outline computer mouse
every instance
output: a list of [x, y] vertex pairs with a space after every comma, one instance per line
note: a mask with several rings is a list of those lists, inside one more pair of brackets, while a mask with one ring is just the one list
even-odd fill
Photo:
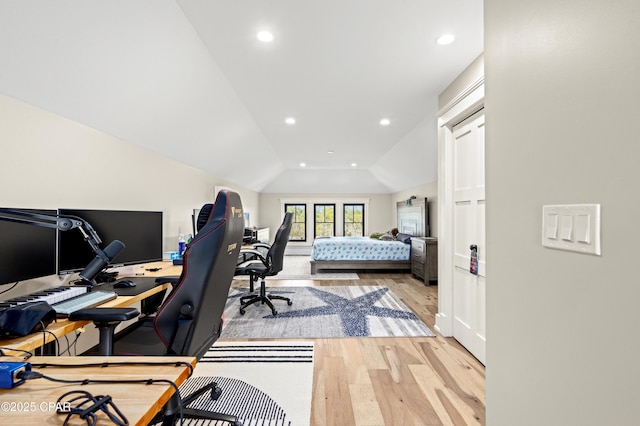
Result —
[[133, 282], [129, 280], [121, 280], [119, 281], [112, 286], [115, 288], [131, 288], [136, 286], [137, 285]]

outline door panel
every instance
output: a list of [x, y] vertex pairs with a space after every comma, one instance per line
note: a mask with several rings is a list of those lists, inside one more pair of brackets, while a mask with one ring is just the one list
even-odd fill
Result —
[[473, 163], [473, 148], [472, 144], [473, 142], [469, 137], [472, 132], [466, 129], [455, 137], [454, 156], [454, 191], [458, 191], [472, 188], [474, 180], [473, 171], [469, 166]]
[[[486, 290], [485, 193], [484, 140], [484, 111], [479, 111], [453, 128], [454, 158], [453, 222], [454, 226], [453, 270], [453, 336], [482, 362], [485, 363], [486, 325], [485, 296]], [[470, 273], [470, 245], [476, 245], [478, 250], [478, 275]]]

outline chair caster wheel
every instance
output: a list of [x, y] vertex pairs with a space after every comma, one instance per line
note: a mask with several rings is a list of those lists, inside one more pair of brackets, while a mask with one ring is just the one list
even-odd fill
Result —
[[290, 307], [292, 305], [292, 301], [287, 301], [287, 303]]
[[273, 316], [276, 316], [277, 315], [277, 311], [275, 309], [273, 310], [272, 311]]
[[244, 315], [246, 311], [244, 309], [240, 309], [239, 311], [241, 315]]

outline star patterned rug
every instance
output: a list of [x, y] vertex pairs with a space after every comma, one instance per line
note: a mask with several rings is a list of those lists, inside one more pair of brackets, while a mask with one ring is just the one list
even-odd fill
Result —
[[236, 288], [230, 293], [224, 313], [225, 320], [221, 338], [307, 338], [435, 336], [433, 332], [401, 301], [387, 287], [373, 286], [335, 286], [313, 287], [281, 287], [267, 288], [267, 293], [289, 297], [292, 301], [291, 307], [283, 300], [273, 300], [278, 313], [274, 316], [266, 305], [256, 304], [247, 307], [244, 316], [239, 311], [239, 298], [248, 293], [248, 288]]

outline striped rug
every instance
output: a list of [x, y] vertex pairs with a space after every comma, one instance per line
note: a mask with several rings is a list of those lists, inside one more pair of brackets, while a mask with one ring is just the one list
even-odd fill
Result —
[[[288, 426], [309, 425], [310, 419], [314, 348], [313, 341], [259, 341], [245, 342], [219, 341], [199, 360], [193, 375], [179, 388], [184, 396], [214, 380], [222, 390], [222, 394], [218, 400], [214, 401], [206, 394], [194, 402], [190, 407], [228, 414], [236, 415], [244, 426]], [[191, 425], [223, 425], [228, 423], [197, 420], [184, 423]]]

